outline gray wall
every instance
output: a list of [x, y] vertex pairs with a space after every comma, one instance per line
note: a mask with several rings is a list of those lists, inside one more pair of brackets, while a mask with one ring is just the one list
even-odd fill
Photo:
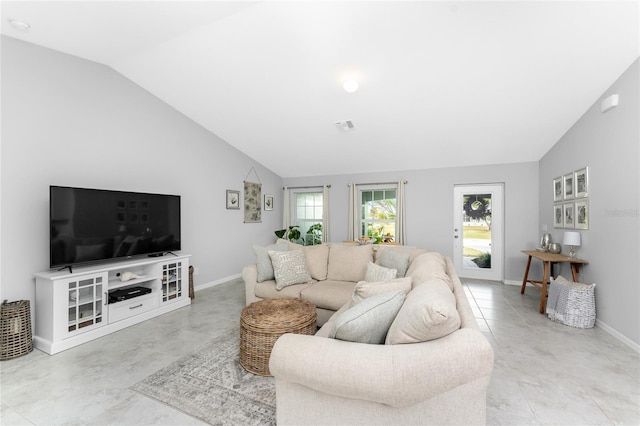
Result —
[[[596, 283], [596, 311], [599, 325], [612, 328], [640, 346], [640, 286], [638, 282], [638, 271], [640, 230], [639, 223], [639, 162], [640, 158], [639, 101], [639, 65], [637, 61], [623, 74], [540, 161], [540, 206], [539, 215], [541, 224], [548, 224], [555, 242], [562, 242], [563, 229], [552, 229], [553, 217], [552, 179], [585, 166], [589, 166], [589, 191], [590, 229], [581, 231], [582, 244], [576, 255], [591, 262], [583, 269], [580, 280], [587, 283]], [[600, 112], [600, 102], [615, 92], [621, 97], [619, 106], [605, 113]], [[565, 277], [571, 276], [566, 266], [562, 272]]]
[[453, 188], [455, 184], [474, 184], [504, 182], [505, 186], [505, 213], [504, 217], [505, 229], [505, 281], [521, 282], [526, 259], [520, 250], [535, 247], [539, 240], [537, 199], [538, 195], [538, 162], [486, 166], [403, 171], [382, 173], [311, 177], [288, 178], [284, 180], [286, 186], [297, 186], [331, 184], [330, 195], [330, 236], [332, 241], [341, 241], [347, 238], [348, 220], [348, 183], [387, 182], [405, 180], [409, 182], [406, 186], [406, 202], [407, 206], [406, 219], [407, 245], [423, 247], [451, 256], [453, 252]]
[[[2, 67], [1, 248], [1, 299], [34, 299], [34, 273], [49, 269], [48, 234], [48, 188], [50, 184], [182, 195], [182, 228], [183, 252], [193, 254], [192, 263], [199, 268], [199, 275], [195, 277], [196, 286], [214, 282], [240, 273], [242, 267], [253, 260], [252, 244], [271, 242], [273, 231], [281, 226], [281, 215], [277, 212], [263, 212], [262, 224], [244, 224], [242, 210], [225, 210], [225, 189], [243, 190], [243, 180], [254, 166], [263, 185], [263, 193], [278, 193], [282, 186], [282, 179], [108, 67], [2, 36]], [[256, 181], [253, 172], [248, 180]]]

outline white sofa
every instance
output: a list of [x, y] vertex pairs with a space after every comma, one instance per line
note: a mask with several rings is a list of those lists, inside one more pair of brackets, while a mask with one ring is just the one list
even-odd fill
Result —
[[[386, 336], [386, 344], [371, 344], [342, 340], [338, 335], [345, 313], [352, 309], [351, 294], [340, 308], [329, 317], [315, 336], [287, 334], [279, 338], [272, 350], [269, 369], [276, 380], [277, 424], [282, 425], [329, 424], [369, 425], [410, 424], [458, 425], [484, 424], [486, 419], [486, 393], [493, 367], [493, 349], [479, 329], [451, 259], [423, 251], [414, 251], [406, 273], [410, 277], [411, 287]], [[328, 292], [337, 289], [353, 294], [356, 283], [340, 285], [350, 287], [351, 291], [341, 288], [339, 284], [323, 285], [320, 280], [295, 289], [285, 288], [276, 295], [282, 297], [303, 297], [310, 294], [317, 300], [320, 289]], [[248, 304], [260, 294], [268, 295], [266, 289], [260, 290], [254, 285], [252, 267], [243, 270]], [[442, 324], [449, 328], [442, 338], [434, 335]], [[353, 257], [346, 256], [353, 269], [359, 268]], [[445, 296], [446, 302], [435, 302], [440, 296]], [[340, 256], [344, 259], [344, 250], [339, 248]], [[309, 290], [320, 284], [314, 293]], [[287, 296], [281, 292], [286, 289], [290, 292]]]

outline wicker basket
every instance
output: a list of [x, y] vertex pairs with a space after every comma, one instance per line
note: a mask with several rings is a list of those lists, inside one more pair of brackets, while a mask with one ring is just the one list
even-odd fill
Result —
[[269, 360], [272, 348], [278, 338], [285, 333], [290, 333], [312, 335], [317, 331], [316, 323], [317, 317], [315, 306], [300, 299], [286, 298], [284, 299], [267, 299], [252, 303], [243, 309], [240, 321], [241, 328], [240, 345], [240, 363], [249, 372], [264, 376], [270, 376], [269, 367]]
[[27, 299], [9, 303], [3, 302], [0, 309], [0, 360], [5, 360], [12, 359], [27, 354], [33, 350], [33, 346], [31, 326], [30, 303]]
[[566, 325], [578, 328], [592, 328], [595, 324], [596, 317], [595, 296], [595, 284], [586, 284], [571, 282], [559, 275], [556, 279], [551, 281], [549, 292], [549, 298], [547, 304], [547, 313], [549, 318], [554, 321], [561, 322]]

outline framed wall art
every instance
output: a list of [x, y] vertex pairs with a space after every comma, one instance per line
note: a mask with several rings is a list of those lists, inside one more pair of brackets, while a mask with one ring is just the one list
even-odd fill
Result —
[[575, 202], [575, 229], [585, 230], [589, 229], [589, 215], [588, 200], [584, 199]]
[[562, 201], [564, 196], [563, 183], [563, 179], [562, 177], [558, 177], [554, 179], [553, 180], [553, 188], [554, 194], [553, 198], [554, 202]]
[[563, 203], [563, 227], [566, 229], [574, 229], [575, 223], [574, 224], [575, 219], [574, 202]]
[[570, 173], [563, 176], [564, 199], [566, 200], [575, 198], [574, 197], [574, 173]]
[[575, 198], [584, 198], [588, 197], [588, 167], [583, 168], [574, 172], [575, 192]]
[[227, 190], [226, 193], [226, 209], [234, 209], [239, 210], [240, 208], [240, 191], [231, 190]]
[[553, 217], [554, 228], [563, 228], [564, 224], [563, 217], [563, 208], [562, 204], [557, 204], [552, 208], [554, 208], [554, 212]]
[[264, 210], [267, 211], [272, 211], [274, 208], [274, 196], [272, 195], [265, 194], [264, 197]]

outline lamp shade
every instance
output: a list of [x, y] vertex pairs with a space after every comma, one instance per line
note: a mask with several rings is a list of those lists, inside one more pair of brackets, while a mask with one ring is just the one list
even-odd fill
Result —
[[564, 234], [563, 241], [563, 245], [570, 246], [581, 246], [581, 235], [579, 232], [575, 231], [565, 231]]

